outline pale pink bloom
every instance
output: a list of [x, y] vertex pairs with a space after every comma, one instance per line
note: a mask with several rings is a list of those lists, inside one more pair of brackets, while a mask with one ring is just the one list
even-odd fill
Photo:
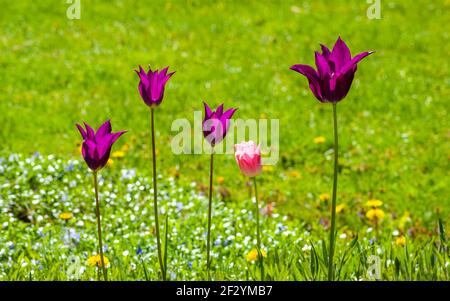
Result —
[[253, 177], [261, 173], [262, 169], [261, 160], [260, 146], [255, 144], [252, 140], [247, 142], [243, 142], [234, 146], [235, 150], [235, 158], [238, 165], [244, 175], [249, 177]]

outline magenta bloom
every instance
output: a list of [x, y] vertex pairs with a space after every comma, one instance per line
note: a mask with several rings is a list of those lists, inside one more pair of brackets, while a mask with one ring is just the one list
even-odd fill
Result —
[[261, 160], [260, 145], [257, 146], [252, 140], [247, 142], [243, 142], [235, 145], [235, 158], [238, 165], [240, 169], [244, 175], [250, 177], [254, 177], [259, 174], [260, 174], [262, 170]]
[[226, 135], [229, 127], [229, 121], [237, 109], [238, 108], [231, 108], [224, 112], [223, 111], [223, 103], [214, 111], [211, 110], [208, 105], [204, 102], [205, 113], [205, 117], [202, 124], [203, 130], [203, 134], [206, 140], [213, 146], [216, 144], [221, 142]]
[[347, 94], [351, 86], [357, 67], [357, 63], [367, 56], [374, 52], [363, 52], [352, 58], [349, 49], [343, 40], [339, 37], [334, 46], [332, 52], [325, 46], [321, 44], [322, 54], [315, 52], [315, 62], [317, 67], [317, 71], [312, 67], [308, 65], [293, 65], [290, 69], [298, 72], [305, 76], [308, 80], [310, 88], [316, 98], [322, 102], [330, 102], [335, 103], [343, 99]]
[[159, 72], [158, 70], [152, 71], [149, 66], [148, 74], [140, 65], [139, 67], [139, 71], [135, 70], [139, 77], [140, 77], [140, 81], [138, 87], [141, 96], [143, 100], [148, 106], [152, 107], [156, 107], [162, 102], [164, 95], [165, 86], [167, 82], [175, 72], [167, 73], [169, 67], [165, 68]]
[[109, 120], [100, 126], [96, 133], [94, 131], [88, 124], [84, 123], [86, 130], [82, 129], [84, 128], [78, 124], [76, 125], [83, 139], [82, 150], [82, 154], [85, 161], [90, 169], [94, 171], [97, 171], [105, 166], [109, 158], [111, 149], [112, 146], [117, 139], [127, 131], [121, 131], [116, 133], [112, 133], [111, 125]]

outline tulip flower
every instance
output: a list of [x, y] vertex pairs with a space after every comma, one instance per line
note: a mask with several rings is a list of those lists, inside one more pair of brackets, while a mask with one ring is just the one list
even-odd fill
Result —
[[331, 221], [328, 266], [328, 280], [334, 280], [334, 265], [333, 260], [335, 248], [336, 208], [337, 180], [338, 156], [338, 138], [337, 115], [337, 103], [345, 97], [349, 91], [357, 68], [357, 64], [364, 58], [373, 53], [372, 51], [360, 53], [352, 58], [349, 49], [343, 40], [339, 37], [331, 51], [325, 46], [321, 44], [322, 53], [315, 52], [315, 60], [317, 71], [312, 67], [307, 65], [293, 65], [290, 69], [296, 71], [305, 76], [308, 80], [310, 89], [314, 95], [320, 102], [327, 103], [332, 103], [333, 107], [334, 135], [334, 168]]
[[223, 111], [223, 103], [214, 111], [211, 110], [208, 105], [204, 102], [205, 113], [205, 117], [202, 124], [203, 130], [203, 134], [206, 140], [213, 146], [221, 142], [224, 138], [229, 128], [229, 120], [237, 110], [236, 108], [231, 108], [224, 112]]
[[149, 71], [146, 73], [144, 69], [139, 65], [139, 71], [135, 70], [139, 77], [140, 81], [138, 87], [141, 96], [143, 100], [149, 107], [153, 108], [159, 106], [163, 99], [164, 95], [165, 86], [167, 82], [175, 72], [167, 73], [169, 67], [165, 68], [159, 72], [158, 70], [152, 71], [149, 67]]
[[139, 71], [135, 70], [140, 79], [138, 89], [142, 99], [150, 108], [151, 114], [151, 135], [152, 147], [153, 191], [154, 214], [155, 222], [155, 228], [157, 243], [157, 247], [158, 257], [162, 279], [166, 281], [166, 274], [167, 268], [164, 263], [167, 260], [163, 259], [159, 227], [158, 211], [157, 190], [156, 158], [155, 136], [154, 115], [154, 109], [160, 105], [164, 96], [165, 86], [167, 82], [175, 72], [167, 73], [169, 67], [164, 68], [162, 71], [158, 72], [158, 70], [153, 71], [149, 68], [148, 74], [140, 65], [139, 67]]
[[296, 71], [305, 76], [308, 80], [311, 91], [318, 100], [322, 102], [327, 102], [336, 103], [343, 99], [347, 94], [351, 86], [357, 68], [357, 64], [364, 58], [374, 52], [362, 52], [352, 58], [349, 49], [343, 40], [339, 37], [334, 46], [331, 52], [326, 46], [321, 45], [322, 50], [322, 54], [315, 52], [315, 60], [317, 71], [312, 66], [299, 64], [293, 65], [290, 69]]
[[97, 174], [99, 170], [105, 166], [109, 158], [112, 146], [118, 138], [127, 131], [121, 131], [113, 134], [109, 119], [95, 132], [88, 124], [84, 123], [85, 129], [77, 123], [76, 125], [83, 139], [82, 152], [83, 157], [88, 166], [93, 172], [95, 193], [96, 205], [97, 227], [99, 245], [98, 249], [99, 249], [101, 264], [105, 281], [108, 281], [105, 263], [107, 259], [104, 257], [103, 252], [102, 236], [101, 225], [100, 206], [98, 192], [98, 185]]
[[235, 145], [235, 158], [238, 165], [241, 171], [244, 175], [253, 179], [254, 188], [255, 192], [255, 198], [256, 208], [255, 213], [256, 217], [257, 241], [257, 249], [260, 266], [261, 280], [264, 280], [264, 271], [263, 258], [265, 251], [261, 249], [261, 245], [260, 224], [259, 219], [260, 211], [258, 202], [257, 185], [256, 176], [260, 174], [262, 170], [261, 160], [260, 145], [257, 146], [252, 140], [247, 142], [243, 142]]
[[235, 145], [235, 158], [238, 165], [243, 174], [248, 177], [254, 177], [262, 172], [262, 168], [261, 161], [260, 146], [256, 146], [252, 140], [248, 142], [244, 142]]
[[208, 105], [204, 101], [205, 115], [203, 122], [203, 134], [206, 140], [210, 143], [212, 147], [210, 161], [210, 175], [209, 192], [208, 215], [207, 247], [207, 272], [209, 278], [210, 258], [210, 246], [211, 226], [212, 204], [212, 196], [213, 174], [214, 150], [214, 146], [223, 140], [228, 130], [229, 126], [229, 121], [237, 109], [232, 107], [225, 112], [223, 112], [223, 103], [213, 112]]
[[116, 132], [118, 133], [112, 133], [111, 125], [109, 120], [102, 124], [95, 134], [94, 130], [88, 125], [89, 124], [84, 123], [86, 130], [81, 126], [77, 123], [76, 125], [83, 139], [82, 148], [82, 154], [85, 161], [90, 169], [95, 172], [99, 170], [105, 166], [110, 156], [111, 148], [117, 139], [127, 131]]

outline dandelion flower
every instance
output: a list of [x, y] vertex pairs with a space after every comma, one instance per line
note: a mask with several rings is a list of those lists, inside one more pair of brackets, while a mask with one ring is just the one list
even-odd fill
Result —
[[326, 138], [322, 136], [317, 136], [319, 137], [315, 137], [313, 140], [315, 144], [323, 144], [326, 140]]
[[123, 158], [125, 156], [125, 152], [121, 150], [117, 150], [119, 151], [114, 151], [111, 155], [111, 157], [116, 158]]
[[322, 193], [324, 194], [320, 194], [319, 197], [320, 201], [329, 201], [330, 199], [330, 195], [327, 193]]
[[273, 170], [273, 166], [269, 165], [263, 165], [262, 168], [263, 171], [268, 172], [272, 172]]
[[[252, 249], [246, 256], [246, 260], [250, 262], [258, 259], [258, 253], [257, 249]], [[265, 250], [261, 250], [262, 257], [267, 257], [267, 254]]]
[[344, 211], [344, 210], [347, 206], [344, 204], [340, 204], [336, 206], [336, 213], [340, 213]]
[[219, 184], [223, 184], [225, 179], [224, 178], [224, 177], [219, 176], [217, 179], [217, 183]]
[[382, 220], [384, 218], [385, 214], [383, 210], [379, 209], [371, 209], [366, 213], [366, 217], [370, 220], [372, 221], [375, 220]]
[[108, 159], [106, 166], [109, 167], [111, 167], [114, 163], [115, 162], [111, 159]]
[[[96, 255], [89, 257], [87, 261], [87, 264], [92, 267], [96, 266], [97, 267], [102, 267], [102, 263], [100, 255]], [[102, 258], [104, 259], [105, 267], [108, 267], [110, 263], [107, 257], [105, 256]]]
[[289, 176], [293, 178], [299, 178], [301, 177], [300, 173], [296, 170], [293, 170], [289, 172], [288, 175]]
[[383, 203], [382, 201], [375, 199], [370, 199], [372, 200], [368, 200], [366, 204], [369, 207], [380, 207]]
[[72, 218], [73, 216], [73, 214], [69, 212], [64, 212], [60, 214], [59, 217], [60, 218], [66, 221]]
[[395, 240], [395, 244], [398, 246], [404, 247], [406, 244], [406, 238], [403, 236], [399, 236], [401, 237], [397, 237]]

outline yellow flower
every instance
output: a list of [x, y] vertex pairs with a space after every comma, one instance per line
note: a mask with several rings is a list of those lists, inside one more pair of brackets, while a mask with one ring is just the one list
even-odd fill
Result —
[[[252, 249], [246, 256], [246, 260], [250, 262], [250, 261], [254, 261], [258, 259], [258, 253], [257, 249]], [[267, 257], [267, 254], [265, 250], [261, 250], [262, 257]]]
[[[98, 267], [102, 267], [102, 264], [100, 255], [95, 255], [88, 258], [87, 263], [88, 265], [93, 267], [96, 266]], [[107, 257], [105, 256], [103, 256], [104, 261], [105, 265], [105, 267], [108, 267], [110, 263]]]
[[130, 147], [128, 143], [124, 143], [121, 148], [122, 153], [123, 152], [127, 152], [128, 151]]
[[263, 165], [262, 170], [268, 172], [274, 171], [273, 170], [273, 166], [269, 165]]
[[217, 179], [217, 183], [219, 184], [223, 184], [225, 179], [224, 178], [224, 177], [219, 176]]
[[315, 144], [321, 144], [325, 142], [326, 140], [326, 138], [322, 136], [317, 136], [319, 137], [315, 137], [313, 140]]
[[294, 170], [290, 171], [289, 170], [288, 176], [289, 176], [293, 178], [300, 178], [300, 173], [298, 171]]
[[366, 217], [370, 220], [380, 220], [384, 218], [385, 214], [383, 210], [379, 209], [371, 209], [366, 213]]
[[345, 204], [338, 204], [336, 207], [336, 213], [340, 213], [344, 211], [343, 210], [347, 207]]
[[380, 207], [383, 203], [382, 201], [375, 199], [370, 199], [372, 200], [368, 200], [366, 204], [369, 207]]
[[397, 237], [395, 241], [395, 244], [398, 246], [404, 247], [406, 244], [406, 238], [403, 236], [399, 236], [401, 237]]
[[401, 218], [400, 217], [399, 223], [399, 227], [402, 231], [404, 229], [406, 225], [412, 221], [410, 215], [410, 213], [409, 212], [405, 212]]
[[324, 194], [320, 194], [319, 197], [320, 201], [326, 201], [330, 200], [330, 195], [327, 193], [322, 193]]
[[125, 152], [120, 150], [112, 152], [111, 156], [114, 158], [123, 158], [125, 156]]
[[60, 214], [59, 217], [60, 218], [64, 220], [68, 220], [72, 218], [73, 216], [73, 214], [69, 212], [64, 212]]
[[114, 161], [112, 159], [108, 159], [106, 166], [111, 167], [113, 165]]

